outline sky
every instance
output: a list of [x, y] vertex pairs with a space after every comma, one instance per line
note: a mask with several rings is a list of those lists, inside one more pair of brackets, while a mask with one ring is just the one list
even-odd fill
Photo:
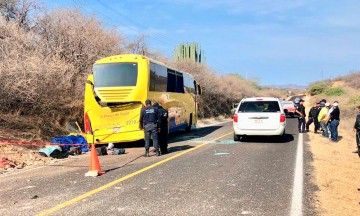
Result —
[[98, 17], [106, 27], [117, 29], [119, 33], [130, 39], [145, 35], [149, 47], [154, 51], [159, 51], [171, 59], [175, 47], [180, 43], [187, 42], [197, 42], [204, 51], [207, 64], [220, 74], [236, 73], [246, 78], [257, 80], [262, 85], [283, 85], [288, 84], [307, 85], [315, 81], [336, 77], [360, 70], [360, 1], [356, 0], [202, 0], [198, 1], [194, 0], [60, 0], [48, 1], [44, 0], [49, 7], [72, 7], [76, 5], [81, 5], [84, 12]]

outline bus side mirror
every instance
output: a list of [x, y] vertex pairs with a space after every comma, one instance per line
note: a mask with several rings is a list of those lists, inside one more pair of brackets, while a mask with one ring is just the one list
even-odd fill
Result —
[[90, 84], [90, 85], [94, 86], [94, 78], [92, 74], [91, 74], [87, 77], [86, 84]]
[[88, 81], [87, 79], [86, 84], [91, 84], [89, 85], [94, 86], [93, 82], [89, 80]]
[[197, 94], [199, 95], [202, 95], [202, 90], [200, 85], [197, 85], [197, 92], [198, 90]]

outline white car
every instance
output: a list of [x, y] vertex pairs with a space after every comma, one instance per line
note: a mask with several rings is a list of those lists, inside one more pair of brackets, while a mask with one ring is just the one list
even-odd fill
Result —
[[235, 112], [233, 121], [234, 137], [234, 141], [239, 141], [245, 136], [277, 136], [281, 137], [285, 134], [286, 120], [286, 116], [280, 101], [278, 98], [268, 97], [256, 97], [252, 98], [246, 98], [242, 99], [237, 108]]

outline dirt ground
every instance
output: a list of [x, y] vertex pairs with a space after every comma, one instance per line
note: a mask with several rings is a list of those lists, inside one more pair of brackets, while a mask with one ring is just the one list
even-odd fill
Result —
[[[314, 161], [313, 162], [315, 184], [320, 188], [315, 194], [316, 200], [318, 204], [316, 209], [319, 215], [336, 215], [349, 216], [360, 215], [360, 191], [357, 190], [360, 188], [360, 159], [357, 154], [351, 152], [356, 151], [355, 135], [351, 129], [354, 122], [350, 119], [341, 119], [339, 127], [339, 134], [342, 138], [339, 142], [335, 143], [331, 142], [320, 134], [313, 134], [313, 125], [310, 126], [310, 131], [308, 134], [310, 141], [310, 148], [313, 154]], [[310, 103], [314, 101], [309, 98], [308, 97], [305, 104], [307, 114], [311, 107]]]
[[[40, 147], [36, 146], [25, 146], [16, 145], [2, 144], [2, 140], [8, 140], [6, 139], [15, 140], [27, 140], [29, 139], [24, 139], [23, 135], [24, 133], [20, 131], [15, 132], [12, 130], [0, 129], [0, 174], [11, 172], [28, 166], [35, 165], [47, 165], [45, 164], [56, 162], [62, 159], [55, 159], [41, 156], [38, 152]], [[230, 120], [222, 116], [215, 118], [198, 120], [197, 127], [202, 127], [227, 121]]]

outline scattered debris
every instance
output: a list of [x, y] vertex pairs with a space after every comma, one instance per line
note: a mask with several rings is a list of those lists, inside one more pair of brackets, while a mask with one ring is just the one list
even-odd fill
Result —
[[37, 149], [24, 147], [25, 146], [10, 145], [0, 144], [0, 174], [14, 170], [19, 169], [21, 169], [29, 165], [43, 165], [47, 163], [52, 159], [49, 158], [45, 158], [38, 154]]
[[16, 189], [19, 190], [24, 190], [34, 188], [36, 186], [27, 186], [22, 188]]
[[29, 199], [36, 199], [40, 197], [38, 195], [35, 195]]
[[16, 164], [6, 158], [0, 158], [0, 166], [5, 169], [7, 169], [16, 167]]
[[220, 153], [218, 153], [213, 154], [217, 156], [222, 155], [229, 155], [231, 153], [218, 152]]

